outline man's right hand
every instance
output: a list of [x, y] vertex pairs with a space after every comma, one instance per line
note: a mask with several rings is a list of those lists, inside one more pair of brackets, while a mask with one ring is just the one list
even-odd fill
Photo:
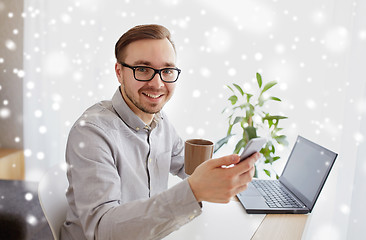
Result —
[[[188, 179], [191, 188], [198, 202], [205, 201], [219, 203], [228, 203], [232, 197], [238, 193], [243, 191], [247, 188], [248, 184], [252, 179], [254, 174], [255, 168], [254, 164], [259, 159], [260, 155], [259, 153], [255, 153], [240, 163], [239, 156], [236, 154], [230, 155], [215, 159], [211, 159], [206, 161], [197, 167], [193, 173]], [[227, 168], [221, 166], [229, 166], [233, 164], [235, 166]]]

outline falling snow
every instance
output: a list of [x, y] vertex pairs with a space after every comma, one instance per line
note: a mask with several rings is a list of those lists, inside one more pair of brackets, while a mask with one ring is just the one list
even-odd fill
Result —
[[17, 47], [15, 42], [13, 40], [7, 39], [9, 40], [6, 40], [5, 44], [6, 48], [10, 50], [11, 51], [17, 50], [16, 49]]
[[364, 135], [362, 133], [358, 132], [354, 134], [354, 138], [357, 144], [363, 142], [364, 138]]
[[201, 96], [201, 94], [200, 90], [197, 90], [197, 89], [192, 92], [192, 97], [197, 98]]
[[[113, 45], [122, 32], [139, 23], [155, 22], [165, 25], [172, 30], [178, 57], [177, 67], [182, 68], [182, 74], [177, 83], [174, 106], [167, 106], [167, 112], [182, 138], [208, 138], [215, 141], [226, 135], [227, 119], [221, 112], [227, 105], [231, 92], [226, 86], [234, 82], [241, 86], [245, 92], [258, 92], [255, 72], [261, 72], [264, 83], [275, 80], [279, 83], [274, 90], [262, 94], [266, 100], [273, 96], [282, 98], [282, 103], [267, 106], [274, 113], [282, 113], [290, 118], [284, 124], [284, 133], [294, 140], [297, 134], [306, 134], [329, 144], [333, 149], [346, 144], [348, 148], [365, 145], [365, 132], [357, 126], [364, 124], [366, 111], [364, 92], [358, 91], [363, 85], [361, 76], [351, 78], [351, 48], [366, 43], [366, 28], [357, 29], [349, 23], [356, 21], [359, 13], [356, 2], [347, 4], [352, 11], [345, 10], [343, 20], [334, 15], [336, 11], [324, 0], [311, 6], [296, 7], [276, 0], [266, 2], [246, 1], [238, 3], [233, 0], [187, 2], [180, 0], [161, 0], [143, 9], [138, 3], [128, 0], [109, 6], [97, 0], [72, 2], [62, 1], [45, 6], [33, 5], [32, 1], [26, 3], [22, 15], [7, 10], [6, 3], [0, 2], [0, 11], [9, 20], [13, 21], [19, 17], [32, 23], [25, 33], [26, 44], [22, 47], [17, 41], [23, 30], [17, 26], [9, 30], [9, 35], [4, 37], [0, 43], [5, 51], [0, 53], [0, 121], [24, 121], [26, 131], [24, 136], [17, 134], [12, 135], [10, 141], [24, 144], [26, 161], [35, 164], [33, 169], [29, 169], [28, 177], [37, 180], [48, 163], [63, 158], [68, 132], [77, 118], [87, 107], [101, 100], [110, 99], [118, 84], [114, 74]], [[18, 116], [12, 108], [15, 101], [7, 95], [8, 83], [2, 81], [9, 75], [15, 76], [17, 81], [23, 84], [25, 116]], [[330, 223], [319, 225], [314, 235], [318, 239], [340, 239], [338, 228]], [[23, 48], [24, 65], [12, 65], [10, 55]], [[352, 211], [350, 204], [342, 203], [337, 208], [342, 215], [349, 215]], [[27, 222], [32, 225], [37, 225], [38, 219], [29, 214]], [[34, 196], [25, 194], [25, 198], [30, 201]], [[77, 147], [87, 147], [83, 141]], [[98, 13], [109, 12], [107, 17]], [[284, 147], [284, 159], [288, 147]], [[82, 119], [78, 124], [86, 125]], [[366, 175], [366, 163], [363, 168]]]
[[26, 218], [26, 220], [30, 225], [35, 226], [38, 224], [38, 220], [35, 216], [31, 215], [28, 215]]
[[260, 61], [264, 58], [263, 57], [262, 53], [258, 53], [260, 52], [256, 53], [255, 53], [254, 58], [256, 61]]
[[29, 149], [25, 149], [24, 152], [25, 157], [30, 157], [32, 155], [32, 151]]
[[191, 135], [194, 133], [194, 128], [191, 126], [187, 126], [185, 130], [186, 134]]
[[211, 75], [211, 71], [207, 68], [201, 68], [200, 71], [201, 75], [206, 78], [209, 78]]
[[340, 26], [331, 29], [326, 32], [325, 37], [325, 45], [328, 50], [335, 53], [339, 53], [345, 51], [347, 48], [349, 44], [349, 35], [348, 30], [344, 27]]
[[9, 118], [11, 116], [11, 112], [10, 109], [3, 107], [4, 108], [0, 108], [0, 120], [1, 118], [4, 119]]
[[37, 118], [43, 117], [42, 116], [42, 111], [41, 110], [37, 110], [34, 112], [34, 116]]
[[42, 152], [38, 152], [37, 155], [36, 154], [38, 160], [43, 160], [45, 158], [45, 154]]
[[39, 133], [41, 134], [45, 134], [47, 132], [47, 128], [44, 126], [40, 126], [39, 129]]
[[33, 194], [31, 193], [27, 193], [25, 194], [25, 198], [27, 201], [31, 201], [33, 198]]

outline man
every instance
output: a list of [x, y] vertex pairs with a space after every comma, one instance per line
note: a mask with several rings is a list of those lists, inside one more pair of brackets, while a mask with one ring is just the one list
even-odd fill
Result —
[[[89, 108], [77, 121], [71, 129], [66, 150], [66, 158], [69, 168], [67, 173], [70, 185], [66, 195], [70, 206], [66, 220], [61, 230], [61, 239], [160, 239], [201, 214], [201, 201], [226, 203], [236, 194], [246, 189], [254, 173], [254, 163], [260, 157], [258, 152], [239, 164], [239, 155], [231, 155], [216, 159], [211, 159], [202, 164], [188, 177], [184, 172], [184, 143], [161, 110], [166, 102], [172, 97], [180, 71], [176, 66], [176, 52], [168, 30], [161, 25], [141, 25], [131, 29], [122, 36], [116, 44], [115, 51], [116, 58], [115, 71], [120, 84], [111, 101], [103, 101]], [[169, 172], [185, 180], [167, 190]], [[232, 168], [221, 168], [233, 164]]]

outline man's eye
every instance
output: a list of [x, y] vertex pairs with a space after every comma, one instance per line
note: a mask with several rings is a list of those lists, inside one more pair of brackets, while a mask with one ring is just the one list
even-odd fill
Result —
[[138, 67], [137, 66], [136, 71], [143, 73], [147, 72], [149, 70], [147, 68], [143, 67]]
[[163, 74], [168, 75], [173, 73], [173, 70], [171, 69], [165, 69], [161, 72], [163, 72]]

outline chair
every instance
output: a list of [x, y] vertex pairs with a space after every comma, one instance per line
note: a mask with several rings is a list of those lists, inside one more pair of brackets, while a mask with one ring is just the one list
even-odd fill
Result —
[[54, 239], [57, 240], [59, 239], [60, 229], [62, 225], [66, 219], [66, 215], [68, 207], [68, 203], [65, 194], [67, 190], [68, 186], [68, 181], [66, 175], [66, 164], [62, 164], [60, 165], [56, 165], [49, 169], [39, 182], [38, 191], [38, 195], [40, 204], [51, 229]]

